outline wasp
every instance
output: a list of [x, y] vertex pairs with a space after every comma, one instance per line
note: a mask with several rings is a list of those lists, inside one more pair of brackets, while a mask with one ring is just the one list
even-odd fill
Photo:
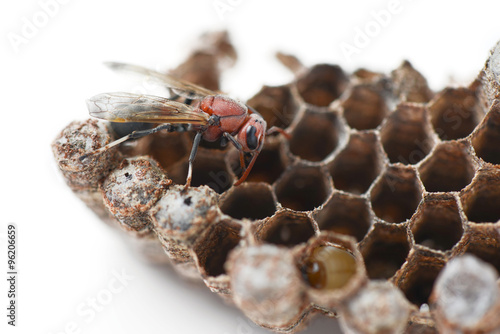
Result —
[[[134, 131], [98, 149], [95, 153], [102, 152], [131, 139], [137, 139], [164, 130], [171, 132], [176, 131], [196, 131], [188, 161], [188, 170], [185, 188], [189, 187], [191, 183], [193, 164], [201, 139], [211, 142], [221, 139], [223, 146], [229, 142], [239, 151], [240, 165], [243, 171], [242, 175], [233, 185], [237, 186], [245, 181], [264, 145], [266, 135], [276, 132], [282, 133], [289, 139], [289, 134], [282, 129], [273, 126], [269, 130], [263, 117], [254, 109], [226, 95], [220, 94], [189, 82], [181, 80], [172, 76], [139, 66], [114, 62], [105, 64], [115, 70], [125, 71], [147, 76], [169, 89], [172, 94], [171, 99], [157, 96], [120, 92], [99, 94], [87, 100], [87, 106], [91, 116], [103, 120], [120, 123], [129, 122], [152, 123], [160, 125], [149, 129]], [[245, 163], [245, 153], [252, 157], [247, 167]], [[80, 159], [86, 159], [87, 154]], [[182, 97], [184, 101], [177, 101]]]

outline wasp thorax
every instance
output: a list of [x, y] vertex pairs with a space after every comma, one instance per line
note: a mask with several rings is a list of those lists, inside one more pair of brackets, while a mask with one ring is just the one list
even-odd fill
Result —
[[320, 289], [340, 289], [346, 285], [356, 273], [356, 262], [354, 256], [346, 250], [333, 246], [321, 246], [314, 250], [304, 266], [304, 273], [308, 282], [313, 288]]

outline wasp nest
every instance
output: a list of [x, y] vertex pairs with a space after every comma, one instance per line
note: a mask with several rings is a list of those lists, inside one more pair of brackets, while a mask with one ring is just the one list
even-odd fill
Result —
[[[127, 232], [141, 249], [156, 261], [169, 261], [184, 275], [203, 280], [210, 289], [238, 307], [257, 324], [278, 332], [297, 332], [315, 315], [340, 316], [343, 329], [350, 333], [499, 333], [498, 312], [500, 308], [498, 272], [500, 268], [500, 46], [496, 46], [476, 81], [466, 87], [450, 87], [436, 93], [430, 90], [423, 76], [406, 61], [388, 75], [361, 69], [349, 75], [336, 65], [323, 64], [305, 68], [295, 57], [279, 54], [281, 61], [295, 72], [296, 78], [291, 84], [273, 87], [265, 86], [247, 102], [262, 114], [268, 125], [284, 128], [291, 136], [289, 140], [278, 134], [267, 136], [264, 148], [246, 182], [237, 187], [231, 186], [242, 173], [237, 149], [203, 142], [193, 167], [192, 187], [184, 190], [188, 157], [193, 135], [189, 133], [158, 133], [97, 155], [92, 152], [119, 136], [119, 131], [95, 120], [70, 123], [52, 143], [55, 158], [71, 189], [105, 221]], [[207, 36], [209, 42], [172, 73], [213, 90], [218, 88], [220, 70], [235, 61], [235, 52], [224, 33]], [[78, 157], [90, 153], [83, 165]]]

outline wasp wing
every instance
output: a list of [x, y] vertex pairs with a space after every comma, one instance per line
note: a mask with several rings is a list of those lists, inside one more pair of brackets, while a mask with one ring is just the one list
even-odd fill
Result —
[[115, 62], [108, 62], [104, 63], [113, 70], [122, 71], [143, 75], [153, 80], [158, 82], [158, 83], [171, 89], [177, 94], [184, 97], [192, 99], [199, 99], [209, 95], [217, 95], [217, 93], [208, 89], [186, 81], [181, 80], [170, 75], [158, 72], [141, 66]]
[[87, 100], [87, 105], [90, 115], [97, 118], [113, 122], [136, 122], [159, 123], [178, 123], [200, 125], [207, 125], [210, 116], [206, 113], [182, 103], [155, 96], [118, 92], [116, 93], [106, 93], [97, 95]]

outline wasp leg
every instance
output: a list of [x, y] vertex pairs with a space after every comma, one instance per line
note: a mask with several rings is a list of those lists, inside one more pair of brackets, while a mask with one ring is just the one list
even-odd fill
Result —
[[[245, 181], [249, 174], [260, 152], [260, 150], [254, 153], [252, 159], [240, 179], [234, 183], [234, 186], [238, 186]], [[243, 155], [242, 151], [240, 151], [240, 157]]]
[[197, 133], [194, 139], [192, 149], [189, 157], [188, 164], [188, 173], [185, 188], [183, 189], [187, 189], [191, 184], [192, 176], [192, 166], [196, 156], [197, 150], [199, 146], [202, 136], [202, 132], [197, 132]]
[[135, 139], [139, 138], [158, 132], [162, 130], [172, 131], [173, 127], [171, 124], [163, 124], [154, 128], [146, 130], [138, 131], [134, 131], [131, 133], [102, 147], [94, 151], [81, 156], [79, 159], [82, 161], [92, 154], [98, 154], [103, 152], [130, 139]]
[[228, 132], [224, 132], [224, 138], [228, 139], [235, 147], [237, 149], [238, 149], [240, 156], [240, 166], [242, 171], [245, 171], [246, 165], [245, 167], [244, 157], [244, 153], [242, 147], [242, 146], [236, 139], [236, 138], [229, 133]]

